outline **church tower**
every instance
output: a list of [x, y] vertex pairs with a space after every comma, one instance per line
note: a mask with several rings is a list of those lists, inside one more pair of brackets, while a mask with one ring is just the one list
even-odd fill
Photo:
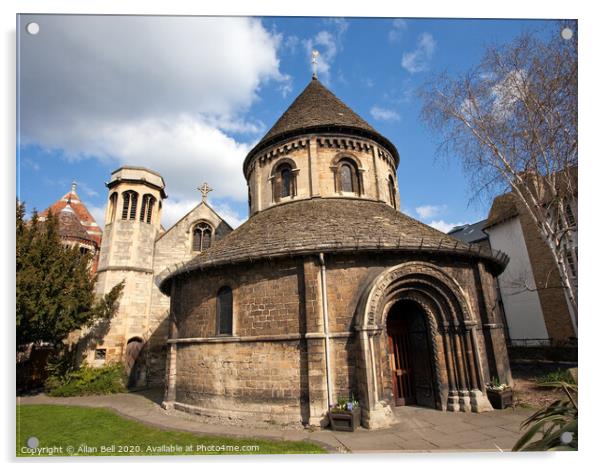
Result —
[[104, 295], [120, 282], [125, 281], [124, 289], [120, 299], [118, 311], [113, 318], [108, 333], [104, 337], [104, 342], [88, 355], [89, 363], [100, 365], [106, 361], [123, 361], [133, 383], [143, 382], [145, 378], [132, 378], [132, 369], [139, 353], [147, 339], [145, 338], [148, 328], [153, 271], [155, 241], [161, 230], [160, 219], [163, 199], [167, 197], [164, 191], [165, 185], [163, 178], [156, 172], [140, 167], [124, 166], [112, 172], [110, 181], [106, 185], [109, 191], [105, 219], [105, 226], [100, 253], [96, 290], [99, 295]]

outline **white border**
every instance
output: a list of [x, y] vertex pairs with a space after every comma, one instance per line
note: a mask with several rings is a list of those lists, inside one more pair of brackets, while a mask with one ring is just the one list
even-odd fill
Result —
[[[598, 391], [602, 391], [598, 364], [601, 309], [599, 299], [594, 300], [600, 266], [598, 220], [600, 195], [594, 192], [600, 173], [599, 128], [600, 98], [599, 94], [600, 54], [599, 16], [594, 8], [595, 2], [563, 1], [530, 2], [523, 0], [508, 0], [494, 2], [463, 0], [445, 1], [393, 2], [385, 0], [347, 1], [302, 0], [296, 2], [277, 0], [246, 0], [210, 2], [187, 0], [142, 1], [104, 0], [71, 1], [63, 0], [6, 0], [0, 3], [3, 40], [1, 78], [4, 109], [0, 119], [4, 155], [3, 161], [5, 223], [2, 232], [2, 297], [4, 301], [5, 369], [8, 373], [2, 389], [5, 418], [14, 418], [14, 322], [11, 314], [14, 310], [14, 272], [15, 130], [15, 13], [161, 14], [182, 15], [367, 16], [506, 18], [579, 18], [580, 132], [581, 160], [580, 164], [581, 210], [580, 304], [582, 326], [580, 330], [581, 388], [580, 404], [586, 412], [582, 417], [580, 431], [580, 453], [541, 454], [493, 456], [489, 454], [401, 455], [365, 455], [314, 457], [306, 456], [177, 458], [178, 465], [191, 463], [195, 467], [211, 465], [218, 466], [276, 468], [305, 468], [317, 461], [328, 466], [361, 467], [408, 467], [457, 469], [475, 466], [523, 468], [545, 466], [546, 470], [577, 468], [588, 460], [597, 458], [600, 413]], [[163, 467], [174, 458], [138, 458], [126, 459], [31, 460], [26, 466], [60, 468], [75, 466], [95, 469], [106, 468], [108, 463], [123, 464], [127, 461], [142, 461], [145, 467]], [[14, 422], [6, 419], [2, 428], [5, 460], [14, 462]]]

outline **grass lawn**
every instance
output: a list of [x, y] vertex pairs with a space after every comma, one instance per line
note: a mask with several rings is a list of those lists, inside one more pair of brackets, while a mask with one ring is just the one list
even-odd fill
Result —
[[[17, 405], [17, 456], [92, 456], [173, 455], [233, 454], [290, 454], [325, 453], [326, 451], [315, 444], [303, 441], [277, 441], [258, 439], [243, 439], [212, 436], [199, 436], [191, 433], [170, 431], [148, 426], [122, 417], [107, 409], [52, 405]], [[27, 448], [27, 442], [29, 437], [35, 437], [40, 441], [36, 449]]]

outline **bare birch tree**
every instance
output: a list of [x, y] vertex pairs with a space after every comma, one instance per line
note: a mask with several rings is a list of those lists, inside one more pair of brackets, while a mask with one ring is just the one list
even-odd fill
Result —
[[553, 36], [546, 39], [535, 33], [525, 33], [509, 44], [489, 47], [477, 67], [464, 75], [455, 77], [443, 74], [425, 85], [420, 93], [423, 100], [422, 117], [441, 138], [440, 151], [461, 160], [464, 168], [471, 178], [476, 196], [490, 196], [501, 191], [511, 191], [523, 211], [532, 219], [550, 250], [559, 272], [561, 283], [577, 326], [577, 302], [576, 249], [577, 225], [576, 221], [578, 140], [577, 133], [577, 22], [558, 23]]

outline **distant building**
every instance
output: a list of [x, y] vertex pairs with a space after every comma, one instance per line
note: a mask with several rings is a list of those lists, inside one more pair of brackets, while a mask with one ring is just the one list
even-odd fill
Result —
[[[512, 193], [506, 193], [495, 198], [483, 229], [488, 234], [491, 247], [504, 252], [511, 258], [505, 271], [498, 277], [502, 300], [504, 305], [510, 338], [513, 344], [519, 345], [542, 344], [562, 344], [574, 340], [577, 336], [576, 320], [561, 285], [560, 276], [550, 250], [541, 236], [532, 219], [523, 211]], [[567, 210], [577, 227], [577, 207], [575, 198], [575, 204], [568, 205]], [[569, 262], [573, 277], [577, 278], [577, 259], [570, 257]], [[577, 232], [571, 242], [577, 252]]]
[[40, 213], [39, 218], [42, 222], [46, 219], [50, 211], [58, 218], [58, 229], [61, 240], [65, 246], [77, 246], [82, 253], [90, 253], [92, 256], [91, 270], [93, 274], [96, 272], [99, 258], [99, 253], [102, 237], [102, 230], [96, 222], [84, 203], [80, 199], [76, 191], [77, 185], [73, 182], [70, 191], [54, 203], [47, 209]]
[[174, 267], [202, 254], [233, 229], [206, 203], [206, 195], [210, 188], [205, 185], [200, 189], [203, 194], [202, 201], [166, 231], [162, 226], [161, 221], [163, 202], [167, 197], [163, 177], [152, 170], [140, 167], [124, 166], [112, 172], [110, 180], [106, 185], [108, 189], [104, 236], [100, 253], [96, 291], [98, 295], [107, 294], [118, 282], [125, 281], [124, 289], [119, 301], [119, 307], [108, 328], [98, 343], [91, 346], [84, 356], [91, 365], [99, 365], [113, 361], [122, 361], [129, 376], [130, 385], [163, 384], [167, 348], [170, 301], [169, 297], [161, 293], [153, 281], [155, 276], [170, 266]]
[[[453, 228], [448, 234], [464, 242], [481, 245], [485, 248], [502, 251], [511, 257], [506, 270], [498, 276], [499, 309], [506, 324], [507, 337], [510, 344], [520, 346], [563, 344], [570, 342], [577, 337], [570, 310], [563, 290], [560, 286], [560, 278], [549, 248], [545, 243], [533, 222], [527, 215], [521, 212], [513, 194], [508, 193], [495, 197], [487, 219], [475, 223]], [[568, 206], [569, 215], [577, 227], [577, 204]], [[572, 274], [576, 279], [577, 275], [576, 260], [569, 258]], [[577, 251], [576, 234], [572, 243]]]

